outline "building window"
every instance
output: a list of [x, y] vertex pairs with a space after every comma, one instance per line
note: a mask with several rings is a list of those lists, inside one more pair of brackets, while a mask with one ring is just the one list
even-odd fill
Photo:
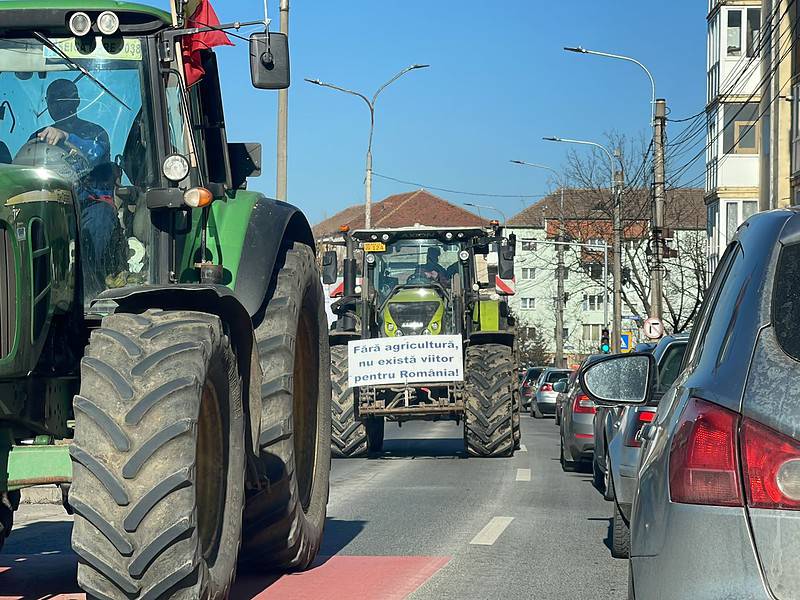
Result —
[[535, 273], [536, 269], [534, 268], [529, 268], [525, 267], [527, 268], [522, 268], [522, 279], [525, 280], [533, 280], [535, 277]]
[[583, 294], [583, 311], [593, 311], [602, 310], [603, 306], [603, 301], [604, 299], [602, 294], [593, 295], [587, 294]]
[[521, 305], [522, 309], [526, 309], [527, 310], [531, 309], [535, 309], [535, 298], [529, 297], [521, 297]]
[[744, 201], [742, 211], [742, 221], [746, 220], [758, 211], [758, 201]]
[[528, 241], [522, 240], [521, 245], [522, 251], [535, 251], [536, 249], [536, 243], [535, 241], [527, 240]]
[[601, 325], [598, 324], [594, 325], [589, 325], [583, 324], [583, 335], [582, 339], [587, 342], [599, 343], [601, 336]]
[[758, 154], [760, 145], [760, 135], [758, 125], [758, 103], [753, 102], [749, 103], [728, 103], [724, 105], [723, 151], [727, 154]]
[[596, 263], [591, 263], [584, 266], [586, 274], [589, 275], [590, 278], [598, 280], [603, 277], [603, 265]]
[[761, 8], [750, 8], [747, 10], [746, 53], [748, 57], [753, 57], [758, 55], [758, 49], [760, 42], [761, 16]]
[[727, 55], [733, 57], [737, 57], [741, 56], [742, 50], [742, 10], [728, 10], [727, 15], [727, 27], [726, 31], [727, 49]]
[[726, 246], [732, 240], [738, 226], [738, 202], [726, 202]]
[[[569, 278], [569, 271], [568, 267], [565, 266], [561, 269], [563, 269], [563, 279], [566, 280]], [[558, 268], [557, 266], [554, 272], [554, 276], [557, 280], [558, 279], [559, 272], [558, 274]]]

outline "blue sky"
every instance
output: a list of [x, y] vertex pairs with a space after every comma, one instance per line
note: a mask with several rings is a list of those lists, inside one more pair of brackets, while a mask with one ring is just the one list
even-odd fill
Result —
[[[432, 68], [410, 73], [387, 89], [378, 100], [374, 149], [374, 172], [431, 186], [493, 194], [530, 194], [530, 199], [553, 188], [548, 172], [508, 164], [512, 157], [561, 167], [569, 146], [541, 141], [544, 134], [603, 141], [606, 132], [616, 131], [634, 137], [649, 135], [649, 85], [644, 73], [631, 63], [565, 53], [562, 46], [573, 45], [634, 56], [647, 65], [655, 76], [658, 96], [667, 98], [671, 117], [680, 118], [702, 110], [705, 97], [705, 2], [678, 0], [666, 3], [649, 0], [573, 0], [569, 1], [511, 0], [500, 2], [442, 0], [418, 4], [387, 0], [351, 0], [347, 2], [292, 0], [290, 37], [292, 68], [290, 99], [288, 197], [315, 222], [363, 199], [363, 171], [368, 129], [368, 110], [357, 98], [308, 84], [302, 78], [317, 78], [370, 94], [405, 65], [428, 62]], [[264, 150], [264, 175], [250, 186], [273, 197], [275, 189], [276, 92], [254, 90], [249, 84], [246, 44], [239, 41], [237, 47], [220, 50], [229, 140], [260, 141]], [[222, 21], [258, 19], [264, 7], [261, 0], [215, 0], [214, 5]], [[524, 206], [520, 199], [476, 198], [440, 192], [449, 201], [490, 204], [512, 215]], [[373, 193], [375, 200], [416, 187], [375, 178]], [[270, 0], [271, 17], [278, 21], [278, 1]], [[679, 124], [669, 124], [675, 136]]]

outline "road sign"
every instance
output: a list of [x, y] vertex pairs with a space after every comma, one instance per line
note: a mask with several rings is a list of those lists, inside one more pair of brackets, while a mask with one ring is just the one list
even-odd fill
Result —
[[620, 353], [627, 353], [632, 352], [633, 348], [633, 333], [629, 331], [620, 333]]
[[664, 327], [662, 321], [654, 317], [649, 317], [644, 323], [643, 327], [645, 336], [653, 340], [660, 339], [664, 334]]

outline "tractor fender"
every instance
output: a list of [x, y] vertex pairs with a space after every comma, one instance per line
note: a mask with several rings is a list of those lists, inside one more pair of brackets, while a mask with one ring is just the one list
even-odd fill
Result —
[[253, 207], [243, 242], [241, 258], [234, 288], [234, 292], [251, 317], [256, 315], [262, 307], [281, 251], [286, 245], [296, 241], [306, 244], [315, 250], [315, 245], [312, 230], [306, 218], [300, 210], [292, 205], [262, 196]]
[[239, 371], [243, 384], [244, 407], [249, 425], [249, 444], [255, 454], [259, 453], [258, 442], [261, 414], [261, 384], [262, 376], [251, 316], [232, 290], [224, 285], [200, 284], [145, 285], [106, 290], [98, 298], [102, 300], [113, 300], [119, 307], [116, 312], [138, 313], [148, 309], [157, 308], [165, 310], [190, 310], [218, 315], [227, 327], [237, 356]]

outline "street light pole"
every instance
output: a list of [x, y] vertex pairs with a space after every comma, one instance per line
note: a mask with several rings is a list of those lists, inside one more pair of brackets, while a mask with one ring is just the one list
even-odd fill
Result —
[[369, 229], [371, 225], [372, 181], [372, 147], [375, 119], [375, 105], [378, 97], [383, 90], [408, 72], [413, 70], [425, 68], [431, 66], [426, 64], [415, 64], [405, 68], [399, 72], [389, 80], [379, 87], [370, 99], [364, 94], [338, 86], [318, 80], [314, 80], [306, 78], [305, 81], [322, 87], [326, 87], [338, 91], [359, 97], [367, 104], [370, 114], [370, 126], [365, 169], [365, 228]]
[[[287, 173], [288, 151], [288, 89], [279, 90], [278, 97], [277, 153], [276, 199], [283, 201], [287, 201]], [[280, 0], [280, 32], [288, 35], [289, 25], [289, 0]]]
[[554, 359], [554, 366], [558, 368], [565, 368], [564, 349], [564, 309], [565, 301], [564, 278], [565, 273], [564, 254], [564, 243], [566, 234], [564, 224], [564, 186], [558, 172], [550, 166], [518, 160], [510, 160], [514, 164], [547, 170], [554, 174], [559, 185], [560, 193], [559, 233], [556, 240], [563, 243], [556, 244], [557, 260], [557, 284], [555, 338], [556, 345]]
[[499, 209], [493, 206], [465, 202], [463, 205], [479, 209], [482, 209], [494, 211], [501, 215], [503, 219], [503, 227], [505, 227], [507, 221], [505, 213]]
[[651, 292], [649, 316], [661, 319], [663, 311], [663, 245], [664, 205], [666, 200], [664, 166], [664, 134], [666, 119], [666, 102], [662, 99], [656, 99], [656, 91], [655, 82], [652, 74], [643, 63], [631, 57], [605, 52], [590, 50], [578, 46], [576, 47], [565, 47], [564, 50], [580, 54], [591, 55], [626, 61], [635, 64], [645, 72], [650, 82], [651, 90], [651, 125], [653, 129], [654, 169], [654, 195], [651, 219], [651, 242], [650, 283]]
[[[621, 333], [621, 270], [621, 235], [622, 231], [621, 222], [621, 208], [620, 203], [621, 185], [617, 187], [615, 163], [615, 159], [611, 152], [604, 146], [595, 142], [563, 138], [553, 136], [542, 138], [546, 141], [592, 146], [599, 149], [605, 153], [609, 160], [612, 203], [613, 254], [612, 259], [613, 281], [613, 322], [612, 351], [616, 353], [620, 351]], [[622, 168], [621, 160], [617, 158]]]

